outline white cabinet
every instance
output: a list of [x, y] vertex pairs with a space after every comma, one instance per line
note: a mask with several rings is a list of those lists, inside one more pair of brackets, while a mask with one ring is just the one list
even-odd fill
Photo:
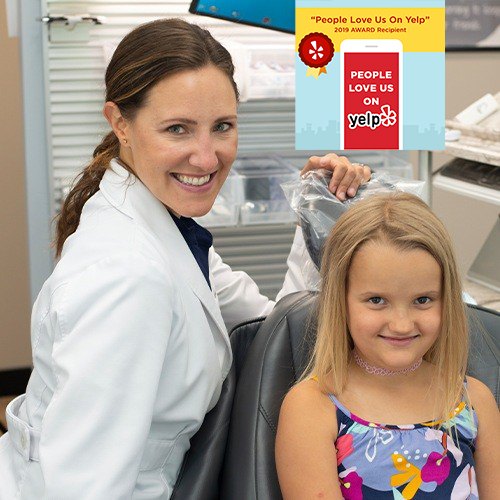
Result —
[[[485, 182], [480, 185], [437, 173], [434, 178], [433, 187], [434, 191], [433, 200], [433, 209], [446, 225], [454, 241], [456, 253], [461, 271], [465, 276], [496, 222], [500, 212], [500, 190], [496, 187]], [[456, 157], [491, 165], [491, 170], [497, 169], [500, 176], [500, 109], [475, 125], [465, 125], [453, 120], [447, 120], [446, 126], [462, 133], [459, 141], [446, 141], [446, 153]], [[500, 104], [500, 92], [494, 96]], [[498, 253], [498, 265], [500, 268], [500, 247]]]

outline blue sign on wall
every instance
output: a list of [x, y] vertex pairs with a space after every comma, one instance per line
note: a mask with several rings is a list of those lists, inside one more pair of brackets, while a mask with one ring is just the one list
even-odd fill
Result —
[[236, 1], [232, 0], [192, 0], [189, 11], [194, 14], [198, 14], [250, 25], [291, 33], [295, 33], [295, 6], [293, 1], [287, 0], [240, 0]]

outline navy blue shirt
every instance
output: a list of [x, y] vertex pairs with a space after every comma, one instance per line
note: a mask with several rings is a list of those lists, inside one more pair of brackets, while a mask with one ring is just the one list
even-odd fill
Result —
[[186, 242], [201, 270], [210, 288], [208, 257], [209, 248], [212, 246], [213, 240], [212, 234], [209, 231], [198, 224], [191, 218], [179, 217], [171, 213], [172, 218]]

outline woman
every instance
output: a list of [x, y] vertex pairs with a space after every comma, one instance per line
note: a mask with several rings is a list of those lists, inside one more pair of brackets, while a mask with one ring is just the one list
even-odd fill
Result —
[[[119, 45], [107, 69], [104, 114], [111, 128], [66, 200], [57, 224], [56, 249], [60, 259], [34, 305], [32, 324], [34, 368], [26, 393], [9, 404], [7, 415], [10, 432], [0, 440], [0, 498], [67, 499], [169, 498], [191, 436], [198, 430], [207, 411], [215, 405], [232, 360], [227, 332], [234, 324], [248, 318], [268, 314], [275, 303], [260, 295], [254, 282], [244, 273], [231, 271], [211, 247], [211, 235], [189, 218], [209, 212], [237, 154], [237, 89], [233, 79], [233, 66], [229, 54], [207, 31], [179, 20], [161, 20], [135, 28]], [[353, 195], [367, 171], [333, 155], [311, 159], [305, 169], [321, 167], [333, 168], [337, 196]], [[298, 235], [290, 260], [290, 268], [281, 295], [302, 287], [299, 262], [304, 247]]]

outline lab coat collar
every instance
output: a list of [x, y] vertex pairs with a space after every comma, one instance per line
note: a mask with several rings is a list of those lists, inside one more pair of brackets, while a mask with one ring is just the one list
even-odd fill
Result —
[[173, 270], [181, 270], [183, 279], [185, 279], [211, 316], [224, 338], [229, 350], [231, 348], [222, 316], [214, 295], [210, 289], [192, 253], [165, 206], [155, 197], [139, 179], [119, 164], [114, 158], [110, 163], [111, 168], [107, 169], [100, 184], [100, 189], [103, 195], [112, 206], [150, 230], [158, 239], [164, 251], [165, 259], [174, 263]]

